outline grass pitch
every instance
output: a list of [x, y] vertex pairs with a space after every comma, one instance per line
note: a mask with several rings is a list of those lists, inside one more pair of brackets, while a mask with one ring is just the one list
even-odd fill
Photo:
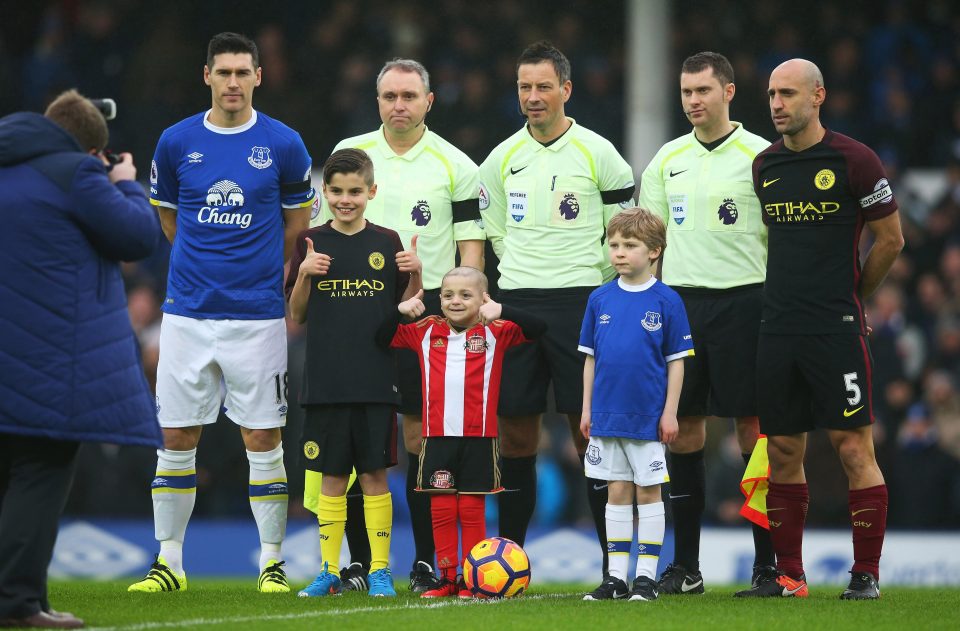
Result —
[[422, 600], [413, 596], [399, 580], [397, 599], [371, 598], [365, 594], [349, 593], [336, 597], [298, 599], [295, 594], [269, 595], [257, 593], [254, 580], [197, 580], [183, 593], [142, 594], [125, 592], [129, 582], [53, 581], [48, 592], [54, 609], [72, 612], [85, 620], [89, 628], [123, 630], [225, 628], [264, 629], [380, 629], [391, 631], [402, 629], [480, 629], [484, 631], [573, 629], [580, 631], [595, 629], [685, 629], [760, 629], [901, 630], [956, 629], [960, 626], [960, 588], [885, 588], [880, 602], [849, 602], [837, 600], [841, 587], [813, 588], [809, 599], [744, 600], [731, 597], [737, 586], [711, 586], [702, 596], [662, 596], [657, 602], [584, 602], [579, 599], [592, 586], [564, 585], [535, 585], [531, 591], [518, 599], [499, 601]]

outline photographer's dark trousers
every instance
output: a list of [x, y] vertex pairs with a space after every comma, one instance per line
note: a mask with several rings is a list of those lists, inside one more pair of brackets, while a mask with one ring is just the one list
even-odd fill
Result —
[[0, 433], [0, 620], [25, 618], [50, 609], [47, 599], [47, 573], [57, 535], [58, 523], [72, 483], [79, 443]]

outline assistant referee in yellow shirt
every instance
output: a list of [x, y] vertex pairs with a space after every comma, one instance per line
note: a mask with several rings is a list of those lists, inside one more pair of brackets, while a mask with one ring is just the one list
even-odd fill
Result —
[[[745, 461], [749, 459], [758, 437], [756, 359], [768, 242], [759, 204], [753, 188], [752, 163], [755, 156], [771, 144], [730, 119], [730, 104], [735, 95], [734, 74], [730, 61], [718, 53], [700, 52], [684, 60], [680, 77], [682, 107], [694, 130], [664, 145], [643, 172], [638, 205], [659, 214], [668, 225], [667, 244], [661, 270], [663, 281], [679, 293], [687, 309], [696, 355], [687, 358], [678, 414], [680, 434], [670, 446], [670, 501], [673, 513], [675, 558], [660, 578], [661, 594], [703, 594], [704, 588], [699, 565], [700, 530], [705, 501], [705, 416], [735, 417], [737, 438]], [[775, 572], [775, 561], [768, 531], [754, 524], [755, 560], [752, 579], [754, 583], [766, 573]]]

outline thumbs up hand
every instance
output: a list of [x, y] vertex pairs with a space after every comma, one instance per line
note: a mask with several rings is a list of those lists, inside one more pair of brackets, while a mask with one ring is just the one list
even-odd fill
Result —
[[417, 243], [419, 235], [416, 234], [411, 238], [410, 249], [398, 252], [396, 256], [396, 263], [399, 272], [404, 273], [419, 274], [422, 270], [422, 264], [417, 255]]
[[315, 251], [313, 242], [311, 238], [305, 237], [306, 249], [306, 254], [301, 264], [299, 273], [302, 275], [317, 276], [326, 275], [331, 265], [333, 259], [326, 254]]
[[481, 323], [486, 325], [500, 318], [502, 313], [502, 305], [492, 300], [492, 299], [488, 293], [484, 292], [483, 297], [483, 302], [479, 311]]
[[397, 308], [400, 313], [405, 316], [412, 319], [416, 319], [425, 312], [425, 306], [422, 300], [424, 293], [423, 289], [420, 289], [416, 295], [400, 303]]

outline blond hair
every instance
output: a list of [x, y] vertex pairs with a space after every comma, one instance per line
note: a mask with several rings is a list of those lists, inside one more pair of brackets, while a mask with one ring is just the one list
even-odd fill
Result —
[[441, 288], [446, 281], [448, 277], [464, 277], [472, 280], [476, 282], [483, 293], [488, 291], [488, 280], [484, 273], [472, 267], [466, 266], [460, 266], [452, 269], [445, 274], [441, 283]]

